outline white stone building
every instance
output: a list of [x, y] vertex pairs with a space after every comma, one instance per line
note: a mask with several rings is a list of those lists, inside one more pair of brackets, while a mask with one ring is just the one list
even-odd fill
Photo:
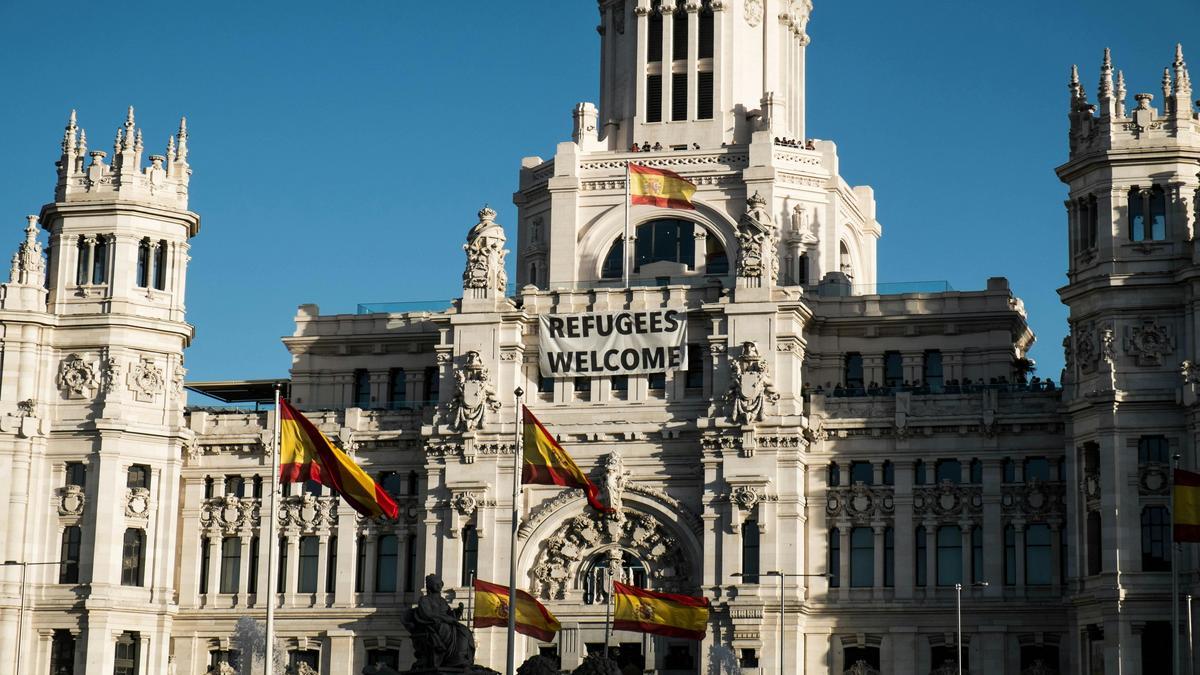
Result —
[[[1070, 283], [1059, 291], [1072, 310], [1066, 388], [1023, 384], [1031, 335], [1021, 303], [1000, 277], [971, 292], [877, 285], [875, 242], [882, 233], [871, 189], [841, 180], [835, 143], [805, 138], [804, 73], [809, 0], [600, 0], [601, 103], [576, 106], [574, 137], [549, 158], [522, 161], [513, 260], [518, 291], [507, 290], [508, 239], [486, 207], [468, 234], [462, 298], [432, 312], [368, 306], [355, 315], [327, 315], [301, 304], [291, 337], [290, 399], [371, 471], [402, 506], [399, 522], [365, 522], [325, 490], [290, 485], [279, 514], [280, 583], [269, 590], [264, 522], [272, 425], [269, 412], [185, 408], [183, 354], [192, 334], [184, 306], [188, 240], [199, 232], [199, 217], [188, 210], [187, 130], [147, 166], [131, 109], [108, 165], [71, 120], [64, 137], [55, 200], [30, 221], [0, 298], [0, 475], [0, 543], [5, 561], [81, 560], [77, 568], [40, 566], [0, 568], [0, 669], [20, 658], [22, 673], [200, 675], [240, 665], [230, 638], [236, 620], [278, 603], [278, 635], [293, 669], [343, 675], [378, 660], [405, 667], [413, 656], [398, 614], [418, 598], [424, 574], [440, 570], [453, 604], [468, 603], [468, 578], [507, 582], [517, 387], [527, 403], [620, 508], [613, 518], [591, 513], [579, 491], [531, 485], [520, 493], [519, 582], [545, 602], [564, 624], [557, 644], [520, 638], [519, 655], [557, 652], [568, 669], [604, 643], [603, 570], [614, 570], [634, 584], [708, 596], [715, 610], [705, 643], [615, 633], [626, 672], [701, 673], [726, 653], [747, 673], [949, 673], [956, 658], [955, 583], [962, 587], [964, 671], [983, 674], [1156, 672], [1170, 639], [1166, 474], [1172, 453], [1193, 467], [1197, 386], [1195, 226], [1200, 133], [1182, 53], [1164, 77], [1162, 110], [1145, 94], [1128, 110], [1124, 80], [1105, 62], [1096, 109], [1076, 79], [1071, 83], [1071, 160], [1057, 171], [1069, 187]], [[688, 368], [664, 375], [554, 379], [539, 376], [539, 315], [667, 308], [687, 311]], [[698, 186], [694, 210], [631, 207], [631, 254], [623, 244], [626, 163], [675, 170]], [[192, 383], [194, 390], [245, 403], [271, 398], [271, 382]], [[502, 668], [505, 631], [477, 632], [479, 663]], [[37, 226], [50, 233], [45, 260]]]

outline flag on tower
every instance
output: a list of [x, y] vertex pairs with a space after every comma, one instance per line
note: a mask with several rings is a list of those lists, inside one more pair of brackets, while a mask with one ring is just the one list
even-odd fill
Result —
[[[473, 624], [475, 628], [498, 626], [507, 626], [511, 604], [509, 600], [509, 588], [476, 579], [474, 583], [475, 597], [473, 616]], [[529, 594], [517, 589], [515, 631], [545, 642], [551, 642], [561, 627], [560, 622], [539, 602]]]
[[522, 484], [541, 484], [584, 489], [589, 504], [598, 511], [612, 513], [612, 509], [605, 506], [599, 501], [599, 489], [585, 474], [527, 407], [523, 406], [523, 447]]
[[706, 633], [710, 610], [710, 604], [708, 598], [653, 592], [613, 581], [614, 608], [613, 625], [614, 630], [623, 630], [696, 640], [704, 640]]
[[398, 518], [398, 507], [394, 500], [362, 469], [343, 451], [330, 442], [316, 426], [284, 399], [280, 399], [280, 481], [293, 483], [311, 480], [333, 489], [359, 513], [368, 517], [386, 516], [392, 519]]
[[629, 162], [630, 199], [632, 204], [642, 204], [660, 207], [688, 209], [694, 209], [691, 198], [696, 191], [696, 185], [676, 173], [668, 170], [651, 168]]
[[1175, 542], [1200, 542], [1200, 473], [1178, 469], [1174, 469], [1173, 490], [1174, 511], [1173, 518], [1173, 536]]

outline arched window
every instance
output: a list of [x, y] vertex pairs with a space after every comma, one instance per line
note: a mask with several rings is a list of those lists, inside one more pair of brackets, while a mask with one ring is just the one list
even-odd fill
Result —
[[623, 275], [624, 244], [622, 237], [618, 236], [610, 247], [609, 251], [605, 258], [601, 271], [601, 277], [605, 279], [621, 279]]
[[[684, 265], [687, 270], [696, 270], [695, 240], [699, 225], [690, 221], [679, 219], [657, 219], [638, 225], [636, 229], [634, 272], [640, 272], [643, 265], [659, 262], [669, 262]], [[727, 254], [717, 238], [710, 235], [705, 238], [706, 254], [706, 274], [727, 274], [729, 269]], [[620, 279], [623, 275], [624, 248], [621, 236], [613, 240], [601, 269], [601, 277], [607, 279]]]
[[462, 548], [461, 586], [468, 586], [476, 577], [478, 569], [478, 550], [479, 546], [478, 531], [474, 525], [468, 525], [461, 530]]
[[145, 534], [140, 528], [127, 528], [123, 540], [121, 586], [142, 586], [144, 579], [144, 566]]
[[[587, 568], [583, 578], [583, 599], [585, 604], [600, 605], [607, 603], [608, 599], [610, 560], [610, 552], [605, 552], [596, 556]], [[640, 588], [645, 588], [647, 581], [647, 571], [644, 563], [628, 552], [622, 552], [621, 569], [617, 581]]]
[[871, 527], [856, 527], [851, 529], [850, 587], [872, 587], [874, 583], [874, 533]]
[[853, 265], [849, 248], [845, 241], [839, 242], [839, 258], [840, 270], [848, 279], [852, 281], [854, 277]]
[[705, 274], [712, 275], [721, 275], [728, 274], [729, 270], [729, 260], [726, 251], [718, 239], [710, 234], [706, 239], [706, 251]]
[[[73, 584], [78, 583], [79, 575], [81, 538], [81, 528], [75, 525], [65, 527], [61, 539], [60, 559], [59, 579], [59, 584]], [[71, 560], [74, 564], [67, 564]]]
[[951, 586], [962, 581], [962, 540], [961, 531], [958, 526], [950, 525], [945, 525], [938, 528], [937, 533], [937, 586]]
[[840, 529], [836, 527], [829, 530], [829, 554], [828, 573], [830, 576], [830, 580], [829, 584], [830, 588], [839, 588], [841, 585], [841, 542]]
[[1143, 571], [1169, 571], [1171, 567], [1169, 544], [1169, 530], [1171, 526], [1168, 509], [1163, 506], [1148, 506], [1143, 509], [1141, 514], [1142, 564]]
[[1048, 525], [1044, 523], [1036, 523], [1028, 526], [1025, 535], [1025, 573], [1027, 585], [1049, 585], [1052, 581], [1051, 531]]
[[376, 569], [375, 592], [390, 593], [397, 591], [398, 540], [395, 535], [383, 535], [376, 541]]
[[1158, 185], [1154, 185], [1148, 189], [1135, 186], [1129, 191], [1128, 206], [1130, 230], [1130, 237], [1131, 241], [1161, 240], [1165, 239], [1166, 194], [1162, 187]]
[[742, 540], [742, 582], [750, 584], [759, 583], [760, 565], [760, 534], [759, 525], [756, 519], [748, 519], [743, 522], [741, 530]]
[[103, 235], [96, 237], [96, 242], [94, 246], [94, 251], [91, 282], [95, 285], [107, 283], [111, 244], [110, 237]]

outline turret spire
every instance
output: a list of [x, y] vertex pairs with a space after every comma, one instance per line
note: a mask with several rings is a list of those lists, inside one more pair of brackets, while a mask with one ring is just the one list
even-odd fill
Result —
[[1101, 69], [1101, 75], [1098, 87], [1098, 101], [1102, 116], [1111, 116], [1115, 114], [1115, 108], [1113, 98], [1113, 87], [1111, 51], [1109, 48], [1105, 48]]
[[187, 125], [187, 121], [186, 117], [181, 117], [180, 125], [177, 135], [177, 160], [182, 163], [186, 162], [188, 153], [187, 142], [188, 136]]
[[1125, 80], [1123, 75], [1123, 71], [1118, 70], [1117, 75], [1116, 91], [1117, 111], [1118, 117], [1126, 117], [1126, 104], [1127, 92]]
[[1079, 104], [1082, 98], [1082, 89], [1079, 77], [1078, 69], [1077, 65], [1072, 65], [1071, 70], [1071, 75], [1068, 87], [1071, 93], [1070, 106], [1070, 112], [1076, 112], [1079, 108]]

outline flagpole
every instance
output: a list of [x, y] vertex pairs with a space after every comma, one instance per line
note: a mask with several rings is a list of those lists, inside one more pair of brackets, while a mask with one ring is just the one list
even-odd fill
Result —
[[268, 569], [266, 593], [259, 593], [267, 598], [267, 611], [265, 637], [264, 675], [273, 675], [274, 642], [275, 628], [276, 575], [275, 552], [278, 545], [276, 533], [276, 522], [277, 496], [279, 484], [281, 432], [280, 397], [280, 382], [274, 384], [274, 422], [273, 443], [271, 449], [271, 466], [269, 506], [267, 521], [267, 565]]
[[622, 267], [623, 265], [623, 280], [625, 288], [629, 288], [630, 284], [631, 255], [630, 240], [630, 210], [631, 188], [630, 182], [631, 176], [630, 162], [627, 160], [625, 164], [626, 172], [624, 208], [624, 231], [622, 248], [623, 254]]
[[1192, 596], [1190, 593], [1186, 595], [1187, 629], [1188, 660], [1187, 667], [1187, 671], [1190, 675], [1194, 675], [1194, 671], [1195, 660], [1193, 639], [1192, 608]]
[[471, 572], [467, 581], [467, 609], [465, 618], [470, 632], [472, 636], [472, 641], [474, 642], [474, 589], [475, 573]]
[[1178, 584], [1177, 544], [1174, 534], [1175, 510], [1175, 475], [1178, 470], [1180, 455], [1175, 453], [1172, 458], [1172, 466], [1170, 500], [1170, 510], [1172, 521], [1170, 545], [1171, 543], [1171, 569], [1172, 595], [1171, 599], [1172, 615], [1172, 675], [1180, 675], [1179, 622], [1179, 616], [1178, 597], [1179, 593]]
[[517, 576], [517, 541], [522, 458], [522, 411], [521, 398], [524, 392], [518, 387], [514, 390], [515, 400], [516, 441], [514, 451], [511, 524], [509, 586], [506, 675], [513, 675], [515, 671], [515, 643], [516, 609], [515, 604]]
[[609, 659], [609, 645], [611, 638], [611, 630], [612, 626], [611, 615], [611, 607], [612, 597], [614, 589], [611, 569], [606, 567], [604, 570], [604, 576], [607, 581], [606, 600], [605, 637], [603, 656], [606, 660]]

